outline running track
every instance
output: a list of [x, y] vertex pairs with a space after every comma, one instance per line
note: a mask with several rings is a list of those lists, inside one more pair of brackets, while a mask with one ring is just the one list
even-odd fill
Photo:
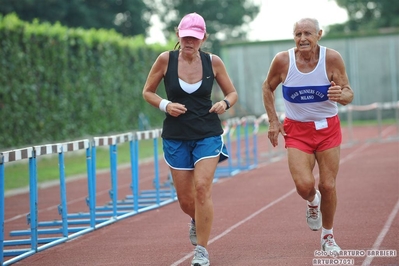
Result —
[[[247, 172], [242, 172], [232, 177], [220, 179], [213, 187], [213, 199], [215, 212], [213, 226], [208, 248], [212, 265], [246, 266], [257, 265], [311, 265], [314, 259], [331, 259], [331, 257], [318, 257], [313, 253], [319, 249], [320, 232], [309, 231], [305, 219], [305, 202], [297, 195], [287, 167], [286, 157], [283, 156], [273, 162], [261, 157], [258, 168]], [[381, 141], [364, 141], [377, 133], [365, 128], [355, 132], [357, 142], [350, 143], [344, 129], [344, 143], [342, 147], [340, 171], [337, 182], [338, 202], [334, 231], [337, 242], [344, 250], [366, 251], [371, 250], [396, 250], [396, 257], [343, 256], [354, 260], [354, 265], [399, 265], [397, 253], [399, 249], [399, 145], [397, 130], [393, 125], [384, 129]], [[139, 214], [102, 228], [66, 243], [47, 249], [14, 264], [35, 266], [74, 265], [190, 265], [193, 248], [188, 239], [188, 226], [189, 218], [180, 211], [177, 201], [161, 208]], [[15, 202], [12, 209], [6, 209], [6, 219], [9, 229], [25, 218], [12, 212], [25, 195], [6, 197], [6, 207]], [[82, 196], [70, 197], [69, 210], [73, 209], [75, 203], [82, 204], [86, 189], [80, 180], [68, 183], [68, 190]], [[48, 204], [40, 208], [40, 215], [45, 216], [51, 211], [56, 213], [55, 204], [49, 199], [38, 199]], [[266, 136], [262, 134], [259, 138], [259, 147], [268, 146]], [[40, 189], [39, 195], [50, 194], [52, 187]], [[128, 186], [121, 186], [121, 195], [129, 195]], [[129, 174], [126, 169], [119, 172], [121, 184], [124, 176]], [[153, 177], [149, 177], [146, 183], [151, 183]], [[160, 171], [167, 171], [165, 167]]]

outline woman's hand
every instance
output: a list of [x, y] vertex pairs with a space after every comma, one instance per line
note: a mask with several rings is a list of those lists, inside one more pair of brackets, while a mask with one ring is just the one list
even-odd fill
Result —
[[187, 110], [185, 106], [179, 103], [174, 103], [170, 102], [166, 107], [166, 110], [168, 114], [174, 117], [176, 117], [180, 116], [180, 115], [185, 113]]
[[227, 107], [227, 103], [224, 101], [221, 101], [217, 102], [213, 105], [209, 111], [210, 113], [213, 112], [218, 114], [222, 114], [226, 112]]

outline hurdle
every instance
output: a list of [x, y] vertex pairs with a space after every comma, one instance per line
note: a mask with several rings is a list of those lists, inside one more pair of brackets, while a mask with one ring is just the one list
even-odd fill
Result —
[[[163, 172], [168, 176], [166, 182], [161, 184], [161, 175], [158, 145], [162, 129], [133, 132], [110, 136], [96, 137], [91, 139], [29, 147], [24, 149], [0, 152], [0, 194], [1, 200], [0, 207], [2, 212], [0, 217], [2, 246], [1, 251], [2, 265], [9, 265], [41, 251], [125, 218], [150, 210], [158, 208], [178, 200], [170, 174], [169, 169]], [[29, 206], [28, 223], [31, 229], [10, 231], [10, 236], [19, 238], [15, 240], [5, 240], [4, 233], [5, 219], [4, 206], [5, 190], [4, 186], [5, 174], [5, 164], [17, 160], [29, 160]], [[253, 134], [254, 139], [250, 138], [250, 125], [255, 122], [252, 116], [244, 119], [232, 119], [228, 124], [233, 128], [226, 136], [229, 153], [241, 159], [235, 162], [230, 158], [230, 168], [224, 169], [218, 166], [216, 174], [225, 171], [223, 175], [230, 176], [245, 169], [251, 169], [256, 166], [256, 125]], [[58, 155], [59, 191], [55, 196], [59, 198], [57, 219], [40, 221], [38, 217], [38, 179], [37, 158], [46, 155]], [[85, 151], [87, 174], [87, 195], [85, 202], [88, 208], [80, 212], [71, 213], [68, 209], [67, 191], [64, 156], [66, 152]], [[103, 206], [98, 205], [96, 162], [97, 150], [100, 147], [108, 148], [110, 161], [110, 180], [109, 201]], [[126, 141], [129, 145], [130, 159], [130, 194], [121, 200], [118, 196], [118, 173], [119, 167], [117, 162], [118, 146]], [[153, 155], [150, 162], [153, 168], [153, 181], [145, 187], [140, 185], [140, 180], [148, 177], [148, 171], [144, 177], [140, 172], [141, 165], [139, 157], [140, 145], [145, 141], [152, 141]], [[250, 153], [246, 150], [252, 147], [254, 158], [250, 158]], [[244, 141], [241, 137], [241, 126], [244, 126]], [[234, 143], [229, 137], [236, 133]], [[25, 248], [9, 249], [19, 245]], [[245, 145], [245, 152], [242, 151], [241, 145]], [[4, 262], [5, 257], [12, 257]], [[26, 235], [28, 239], [20, 239]], [[235, 148], [236, 154], [230, 149]]]
[[[87, 230], [91, 231], [93, 228], [92, 224], [86, 219], [79, 219], [82, 217], [77, 217], [72, 214], [69, 214], [67, 206], [67, 191], [66, 186], [65, 163], [65, 153], [70, 152], [76, 152], [80, 150], [84, 150], [86, 154], [85, 157], [86, 158], [87, 180], [91, 180], [91, 168], [90, 142], [89, 139], [81, 140], [51, 145], [33, 146], [36, 153], [36, 157], [43, 155], [58, 154], [59, 172], [60, 203], [58, 207], [58, 212], [61, 216], [61, 220], [47, 221], [38, 222], [38, 227], [44, 227], [61, 226], [61, 229], [49, 229], [39, 231], [43, 234], [54, 234], [61, 233], [63, 237], [68, 238], [70, 233], [74, 233]], [[91, 226], [80, 227], [76, 227], [79, 225], [89, 225]], [[91, 194], [89, 189], [87, 193]], [[87, 205], [88, 200], [86, 198], [86, 203]], [[74, 225], [74, 228], [69, 226]]]
[[399, 135], [399, 101], [395, 102], [390, 102], [380, 103], [376, 102], [368, 105], [352, 105], [352, 104], [345, 106], [340, 106], [339, 111], [341, 113], [347, 113], [347, 120], [349, 135], [349, 144], [353, 144], [356, 143], [354, 136], [353, 127], [354, 129], [353, 122], [353, 113], [357, 111], [359, 112], [370, 111], [375, 110], [376, 119], [378, 127], [378, 131], [376, 136], [372, 139], [367, 140], [370, 141], [375, 141], [379, 140], [383, 138], [382, 133], [383, 128], [382, 121], [383, 120], [382, 113], [385, 110], [394, 110], [395, 114], [395, 118], [396, 124], [397, 135], [391, 138], [397, 138]]
[[[244, 150], [245, 158], [244, 165], [240, 167], [243, 170], [250, 170], [256, 168], [258, 164], [258, 155], [257, 136], [259, 129], [259, 123], [256, 117], [254, 116], [246, 116], [241, 119], [242, 124], [244, 124], [244, 143], [245, 141]], [[250, 139], [250, 134], [252, 134], [252, 144], [250, 142], [251, 138]], [[250, 132], [250, 127], [252, 127], [252, 132]], [[251, 155], [251, 151], [252, 149], [252, 154]]]
[[[5, 250], [2, 257], [14, 257], [2, 264], [8, 265], [40, 251], [61, 243], [93, 230], [93, 227], [80, 227], [75, 225], [85, 224], [85, 221], [74, 220], [70, 220], [68, 216], [67, 203], [67, 193], [66, 188], [64, 154], [71, 151], [86, 150], [86, 162], [88, 177], [90, 177], [91, 164], [89, 139], [84, 140], [30, 147], [24, 150], [17, 150], [3, 153], [2, 165], [7, 162], [23, 159], [29, 159], [29, 195], [30, 211], [27, 217], [28, 224], [30, 225], [30, 229], [26, 230], [14, 230], [10, 232], [10, 237], [23, 237], [27, 236], [30, 238], [13, 240], [7, 240], [3, 242], [3, 246], [30, 246], [30, 248], [22, 248], [10, 250]], [[50, 154], [58, 154], [59, 181], [60, 197], [60, 203], [58, 206], [58, 214], [61, 215], [61, 220], [45, 221], [39, 223], [38, 212], [38, 188], [37, 179], [38, 175], [37, 162], [37, 157]], [[2, 178], [4, 182], [4, 167], [2, 167]], [[40, 237], [43, 235], [51, 235], [51, 237]]]
[[[130, 132], [117, 135], [101, 137], [94, 137], [91, 153], [92, 155], [92, 180], [89, 186], [93, 196], [90, 200], [91, 208], [95, 209], [94, 215], [97, 223], [102, 218], [103, 220], [94, 226], [98, 228], [114, 222], [134, 215], [146, 211], [166, 205], [177, 200], [173, 186], [165, 186], [161, 189], [159, 174], [158, 141], [161, 135], [161, 129], [150, 130], [134, 132]], [[110, 171], [111, 187], [109, 191], [110, 201], [102, 206], [96, 205], [96, 155], [97, 147], [108, 147], [110, 160]], [[142, 190], [139, 185], [140, 175], [139, 153], [140, 142], [144, 140], [153, 140], [153, 164], [155, 176], [153, 184], [154, 189]], [[118, 199], [118, 166], [117, 161], [118, 145], [129, 141], [131, 185], [130, 186], [131, 194], [122, 199]]]
[[[266, 149], [263, 153], [259, 153], [259, 155], [257, 158], [261, 159], [261, 158], [265, 157], [267, 163], [274, 162], [280, 160], [284, 155], [285, 157], [285, 149], [284, 145], [278, 145], [277, 147], [273, 147], [269, 140], [268, 140]], [[268, 116], [265, 112], [263, 115], [259, 116], [256, 120], [256, 124], [259, 126], [261, 124], [265, 124], [268, 128], [269, 126]], [[285, 113], [283, 112], [277, 112], [278, 118], [281, 123], [284, 121], [285, 117]], [[279, 134], [280, 142], [283, 142], [283, 138], [281, 134]]]
[[1, 244], [0, 248], [1, 266], [3, 263], [4, 241], [4, 227], [5, 211], [4, 206], [5, 208], [5, 202], [4, 204], [5, 198], [5, 187], [4, 182], [5, 184], [4, 171], [4, 158], [3, 154], [0, 154], [0, 200], [1, 198], [0, 205], [0, 240]]
[[[36, 231], [37, 227], [37, 211], [36, 207], [37, 203], [37, 195], [35, 173], [35, 166], [33, 158], [33, 148], [31, 147], [7, 151], [1, 153], [0, 174], [0, 185], [1, 201], [0, 205], [2, 214], [0, 217], [1, 227], [0, 237], [2, 241], [1, 256], [1, 265], [8, 265], [16, 261], [35, 253], [37, 250], [38, 244]], [[5, 163], [14, 162], [29, 159], [29, 173], [30, 187], [35, 189], [31, 189], [29, 195], [30, 202], [29, 207], [30, 212], [28, 216], [28, 221], [30, 221], [31, 235], [31, 239], [26, 241], [31, 248], [24, 248], [4, 249], [4, 247], [12, 247], [17, 246], [20, 244], [19, 240], [5, 240], [4, 233], [4, 218], [5, 220], [4, 212], [5, 204], [4, 206], [5, 197], [4, 193], [5, 173]], [[4, 261], [4, 257], [10, 257], [12, 256], [16, 257], [12, 260]]]
[[[133, 142], [133, 133], [126, 133], [110, 136], [94, 137], [93, 141], [92, 150], [92, 159], [93, 157], [92, 166], [93, 178], [91, 184], [89, 185], [92, 191], [94, 196], [91, 200], [91, 207], [95, 209], [94, 213], [96, 221], [100, 221], [99, 217], [101, 217], [103, 222], [102, 224], [97, 225], [98, 228], [109, 223], [117, 219], [117, 217], [125, 214], [133, 210], [125, 210], [119, 205], [118, 196], [118, 180], [117, 167], [118, 169], [117, 161], [118, 145], [127, 142]], [[109, 152], [110, 165], [109, 174], [110, 172], [111, 186], [109, 193], [110, 200], [107, 205], [101, 206], [97, 206], [96, 201], [96, 176], [97, 178], [96, 169], [96, 157], [97, 147], [103, 147], [108, 146]], [[131, 156], [131, 164], [137, 159]]]
[[[219, 165], [215, 172], [216, 181], [220, 177], [226, 177], [233, 176], [239, 173], [239, 172], [256, 168], [257, 164], [257, 134], [259, 125], [255, 116], [247, 116], [240, 118], [237, 117], [228, 119], [224, 122], [224, 131], [223, 136], [226, 142], [226, 146], [229, 154], [227, 161], [227, 166], [223, 165]], [[242, 132], [245, 135], [242, 137]], [[250, 127], [252, 127], [251, 131], [250, 133]], [[234, 141], [232, 139], [234, 135]]]
[[139, 158], [140, 142], [144, 140], [152, 140], [153, 144], [153, 164], [154, 170], [153, 189], [140, 189], [139, 183], [140, 175], [139, 159], [135, 160], [132, 166], [133, 175], [135, 177], [132, 184], [133, 195], [128, 195], [125, 202], [132, 202], [136, 211], [141, 212], [160, 207], [173, 202], [177, 200], [177, 196], [173, 185], [169, 179], [169, 170], [168, 173], [168, 179], [163, 186], [161, 184], [160, 179], [158, 143], [163, 129], [155, 129], [153, 130], [139, 131], [135, 133], [133, 144], [133, 151], [136, 158]]

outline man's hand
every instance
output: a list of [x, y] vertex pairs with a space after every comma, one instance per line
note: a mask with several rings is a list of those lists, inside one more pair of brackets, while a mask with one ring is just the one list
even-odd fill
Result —
[[338, 85], [336, 85], [334, 81], [331, 81], [331, 87], [328, 89], [327, 94], [328, 98], [333, 101], [338, 102], [341, 100], [342, 91], [342, 87]]
[[270, 121], [269, 124], [268, 137], [273, 147], [276, 147], [278, 144], [278, 136], [280, 132], [283, 136], [286, 136], [286, 134], [283, 127], [283, 124], [282, 124], [277, 120], [273, 121]]

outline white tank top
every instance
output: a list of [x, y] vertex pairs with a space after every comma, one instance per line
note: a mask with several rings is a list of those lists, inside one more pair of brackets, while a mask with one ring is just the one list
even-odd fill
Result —
[[[193, 84], [188, 83], [183, 80], [179, 78], [179, 82], [180, 86], [186, 93], [190, 94], [194, 92], [199, 89], [199, 88], [202, 84], [202, 80], [199, 81]], [[210, 54], [210, 59], [212, 62], [212, 54]]]
[[302, 73], [297, 69], [294, 48], [289, 49], [289, 59], [290, 63], [286, 79], [282, 84], [282, 89], [285, 107], [286, 117], [290, 118], [290, 119], [303, 122], [316, 121], [335, 116], [338, 112], [337, 103], [328, 99], [327, 95], [327, 91], [330, 86], [330, 82], [327, 76], [325, 59], [326, 55], [326, 47], [320, 46], [320, 53], [318, 63], [314, 70], [308, 73]]

